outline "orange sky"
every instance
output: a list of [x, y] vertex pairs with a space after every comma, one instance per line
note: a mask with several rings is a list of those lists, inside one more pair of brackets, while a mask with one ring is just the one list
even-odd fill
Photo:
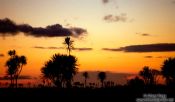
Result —
[[[18, 24], [22, 24], [24, 23], [29, 24], [33, 27], [45, 27], [48, 25], [59, 24], [66, 28], [76, 27], [80, 27], [86, 29], [88, 33], [77, 38], [73, 37], [74, 43], [74, 48], [92, 48], [92, 50], [81, 51], [73, 50], [71, 55], [75, 55], [78, 59], [79, 67], [79, 71], [83, 71], [87, 70], [94, 71], [99, 71], [99, 70], [115, 72], [132, 73], [136, 73], [141, 70], [143, 66], [149, 66], [152, 68], [160, 69], [160, 67], [165, 59], [169, 57], [174, 57], [175, 53], [174, 51], [154, 52], [140, 52], [142, 53], [134, 52], [117, 51], [105, 50], [101, 50], [104, 48], [115, 49], [132, 45], [142, 45], [164, 43], [175, 43], [175, 5], [172, 0], [110, 0], [104, 4], [101, 0], [30, 0], [26, 1], [22, 0], [0, 0], [0, 13], [1, 11], [0, 19], [9, 18]], [[9, 58], [7, 54], [8, 50], [15, 49], [18, 55], [26, 55], [28, 63], [23, 69], [22, 74], [27, 75], [37, 76], [41, 75], [40, 70], [44, 64], [53, 54], [58, 53], [67, 53], [65, 49], [40, 49], [34, 47], [64, 47], [63, 42], [65, 37], [41, 37], [27, 36], [21, 32], [15, 36], [6, 36], [0, 38], [0, 54], [5, 55], [0, 57], [0, 75], [4, 75], [6, 69], [4, 65], [8, 58]], [[105, 20], [104, 18], [108, 16]]]

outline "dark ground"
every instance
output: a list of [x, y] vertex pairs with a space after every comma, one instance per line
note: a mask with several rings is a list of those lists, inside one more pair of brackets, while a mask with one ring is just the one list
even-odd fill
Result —
[[[175, 100], [175, 87], [173, 88], [168, 87], [164, 86], [144, 87], [135, 87], [121, 86], [117, 86], [119, 87], [109, 88], [95, 88], [97, 89], [89, 88], [68, 88], [70, 89], [64, 88], [61, 89], [57, 88], [20, 88], [16, 89], [8, 88], [0, 88], [0, 99], [12, 100], [10, 99], [16, 100], [23, 99], [27, 101], [32, 100], [53, 100], [48, 102], [52, 102], [56, 100], [64, 100], [64, 101], [68, 100], [72, 100], [72, 102], [80, 101], [82, 102], [87, 101], [91, 102], [90, 101], [98, 100], [98, 102], [101, 100], [106, 100], [106, 102], [136, 102], [136, 99], [139, 98], [143, 98], [143, 96], [144, 94], [149, 95], [149, 94], [154, 95], [166, 95], [166, 98], [174, 98]], [[63, 101], [58, 101], [61, 102]]]

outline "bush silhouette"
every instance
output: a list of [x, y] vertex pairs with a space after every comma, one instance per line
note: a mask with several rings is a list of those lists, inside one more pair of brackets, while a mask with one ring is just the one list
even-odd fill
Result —
[[54, 84], [58, 87], [65, 87], [63, 86], [71, 87], [71, 83], [74, 75], [77, 73], [78, 69], [77, 65], [77, 61], [76, 57], [75, 57], [71, 55], [67, 56], [69, 55], [54, 54], [56, 55], [53, 55], [51, 59], [45, 63], [44, 67], [41, 70], [42, 73], [44, 78], [50, 79], [53, 84]]

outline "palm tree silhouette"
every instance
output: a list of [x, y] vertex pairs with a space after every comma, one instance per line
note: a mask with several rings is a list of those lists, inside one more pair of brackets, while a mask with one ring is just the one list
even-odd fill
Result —
[[146, 85], [148, 85], [152, 84], [153, 80], [153, 76], [151, 70], [148, 66], [147, 66], [143, 67], [143, 68], [139, 73], [139, 75], [143, 77], [144, 80]]
[[159, 81], [159, 77], [161, 74], [161, 72], [160, 71], [155, 69], [151, 69], [151, 74], [152, 72], [153, 80], [152, 82], [155, 86]]
[[99, 72], [98, 77], [99, 81], [100, 80], [102, 87], [104, 87], [104, 81], [106, 78], [106, 73], [104, 72]]
[[73, 48], [73, 40], [70, 39], [70, 37], [66, 37], [63, 44], [65, 44], [67, 47], [68, 53], [70, 56], [70, 53]]
[[51, 59], [45, 63], [44, 67], [41, 68], [41, 70], [43, 77], [44, 78], [48, 79], [54, 84], [58, 87], [63, 87], [65, 85], [68, 87], [72, 86], [71, 85], [72, 79], [73, 81], [73, 76], [77, 73], [78, 69], [77, 61], [76, 57], [75, 57], [71, 55], [67, 56], [67, 55], [66, 55], [57, 54], [53, 55]]
[[83, 72], [83, 74], [82, 74], [85, 80], [85, 86], [86, 88], [86, 84], [88, 77], [89, 79], [89, 75], [88, 72]]
[[167, 85], [171, 84], [175, 84], [175, 58], [170, 58], [166, 59], [163, 63], [162, 68], [161, 66], [161, 71], [162, 75], [166, 78], [166, 83]]

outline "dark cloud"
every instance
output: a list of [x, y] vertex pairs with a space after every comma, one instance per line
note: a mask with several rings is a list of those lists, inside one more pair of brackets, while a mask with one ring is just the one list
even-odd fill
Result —
[[45, 28], [41, 27], [32, 27], [31, 25], [27, 24], [17, 24], [11, 20], [7, 18], [3, 19], [0, 19], [0, 35], [3, 36], [10, 35], [14, 36], [12, 35], [16, 35], [19, 33], [17, 32], [22, 32], [26, 35], [28, 35], [36, 37], [57, 37], [68, 36], [72, 36], [77, 37], [86, 33], [87, 33], [87, 30], [82, 28], [72, 27], [74, 28], [65, 28], [61, 25], [59, 24], [49, 25], [46, 27]]
[[133, 45], [117, 48], [104, 48], [101, 50], [112, 51], [118, 51], [131, 52], [135, 52], [139, 53], [144, 52], [166, 52], [175, 51], [175, 43], [161, 43], [157, 44], [153, 44], [139, 45]]
[[31, 48], [42, 49], [65, 49], [62, 47], [45, 47], [39, 46], [35, 46]]
[[175, 0], [171, 2], [173, 3], [174, 4], [175, 4]]
[[144, 56], [144, 58], [153, 58], [153, 56]]
[[109, 2], [109, 0], [103, 0], [101, 1], [105, 4]]
[[4, 57], [5, 55], [4, 54], [0, 54], [0, 57]]
[[71, 29], [70, 27], [71, 34], [76, 37], [81, 36], [79, 35], [83, 34], [87, 33], [87, 30], [82, 28], [76, 27], [72, 27]]
[[[32, 79], [34, 78], [28, 75], [22, 75], [17, 78], [19, 79]], [[5, 77], [0, 77], [0, 80], [10, 80], [10, 77], [8, 76], [3, 76]]]
[[144, 36], [150, 36], [150, 34], [144, 33], [140, 35]]
[[102, 50], [111, 51], [123, 51], [119, 48], [102, 48]]
[[120, 21], [125, 22], [127, 19], [127, 15], [126, 14], [116, 15], [109, 14], [109, 15], [104, 16], [103, 19], [104, 20], [108, 22], [119, 22]]
[[75, 48], [72, 50], [83, 51], [90, 51], [94, 49], [90, 48]]
[[62, 47], [47, 47], [47, 49], [65, 49]]
[[[39, 46], [35, 46], [31, 48], [42, 49], [66, 49], [63, 47], [45, 47]], [[73, 50], [80, 51], [89, 51], [94, 49], [91, 48], [73, 48]]]
[[135, 33], [138, 34], [142, 36], [151, 36], [151, 34], [145, 33]]

